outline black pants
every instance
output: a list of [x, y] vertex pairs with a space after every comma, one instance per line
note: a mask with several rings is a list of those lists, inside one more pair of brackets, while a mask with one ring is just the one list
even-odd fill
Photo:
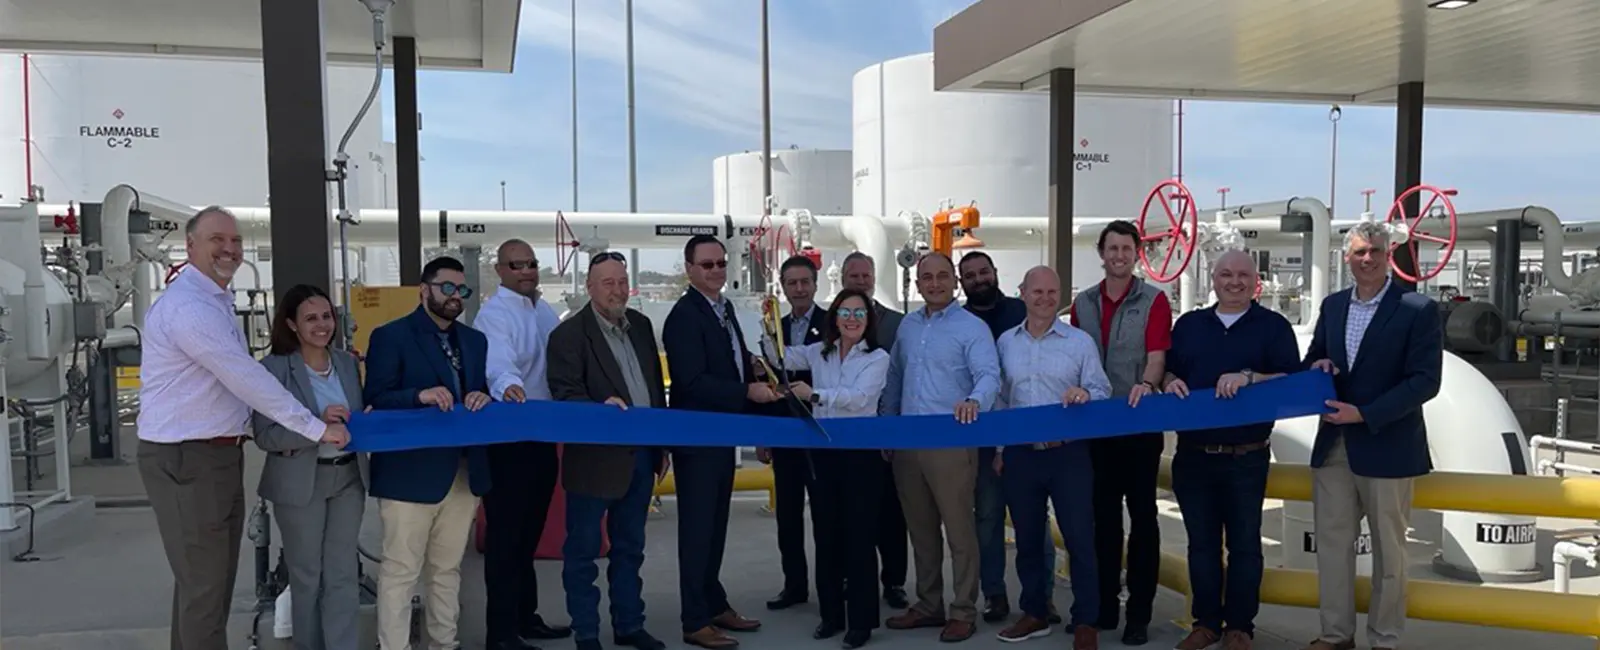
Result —
[[808, 567], [805, 543], [805, 502], [808, 491], [815, 502], [812, 461], [806, 449], [773, 448], [771, 461], [774, 483], [778, 543], [784, 580], [783, 592], [802, 597], [809, 593]]
[[540, 442], [518, 442], [491, 446], [488, 453], [492, 488], [483, 498], [484, 514], [487, 520], [484, 572], [486, 591], [486, 637], [489, 644], [513, 641], [527, 633], [522, 627], [534, 622], [538, 612], [538, 587], [533, 558], [543, 531], [559, 469], [555, 444]]
[[726, 590], [719, 579], [726, 543], [734, 476], [735, 449], [730, 447], [680, 447], [672, 450], [678, 509], [678, 548], [680, 604], [682, 629], [686, 633], [692, 633], [710, 625], [712, 619], [730, 609]]
[[1157, 481], [1164, 438], [1161, 432], [1094, 440], [1091, 445], [1091, 457], [1094, 463], [1094, 501], [1095, 541], [1100, 591], [1100, 624], [1106, 628], [1115, 627], [1119, 597], [1122, 585], [1123, 547], [1123, 506], [1125, 501], [1131, 528], [1127, 534], [1126, 582], [1129, 595], [1126, 607], [1126, 620], [1129, 626], [1148, 626], [1151, 620], [1160, 559], [1160, 536], [1156, 503]]
[[874, 471], [880, 475], [877, 492], [880, 496], [877, 524], [877, 551], [881, 567], [880, 580], [884, 588], [903, 588], [906, 583], [909, 559], [909, 540], [904, 515], [893, 477], [892, 464], [883, 460], [880, 453], [876, 467], [867, 467], [861, 471]]
[[878, 569], [876, 543], [881, 501], [860, 496], [882, 494], [885, 475], [878, 470], [883, 463], [878, 451], [837, 449], [811, 451], [816, 470], [816, 480], [813, 485], [813, 516], [817, 571], [817, 590], [822, 619], [826, 623], [854, 630], [870, 630], [878, 627], [880, 617], [879, 592], [873, 578]]

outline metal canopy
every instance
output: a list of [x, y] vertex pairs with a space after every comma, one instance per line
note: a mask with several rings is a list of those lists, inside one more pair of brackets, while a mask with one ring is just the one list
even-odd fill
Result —
[[1437, 0], [981, 0], [934, 29], [936, 90], [1035, 91], [1047, 89], [1051, 68], [1075, 68], [1078, 92], [1158, 97], [1330, 103], [1393, 103], [1398, 84], [1422, 81], [1427, 105], [1588, 112], [1600, 112], [1600, 3], [1595, 0], [1476, 0], [1456, 9], [1430, 8]]
[[[0, 0], [0, 49], [38, 53], [78, 53], [260, 59], [261, 53], [261, 0]], [[390, 36], [415, 36], [420, 68], [511, 72], [522, 0], [398, 0], [389, 13]], [[371, 15], [359, 0], [324, 0], [324, 31], [328, 62], [339, 64], [371, 63], [373, 52]]]

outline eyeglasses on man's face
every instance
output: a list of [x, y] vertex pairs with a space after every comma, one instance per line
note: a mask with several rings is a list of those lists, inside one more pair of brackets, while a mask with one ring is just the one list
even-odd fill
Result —
[[727, 267], [728, 262], [725, 258], [713, 261], [705, 261], [697, 262], [694, 264], [704, 270], [709, 271], [713, 269], [723, 269]]
[[527, 270], [536, 268], [538, 264], [537, 259], [531, 260], [508, 260], [504, 262], [507, 267], [512, 270], [517, 271]]
[[474, 292], [472, 288], [464, 284], [459, 284], [448, 281], [442, 282], [431, 282], [426, 284], [435, 287], [444, 295], [448, 297], [455, 297], [463, 300], [472, 296]]

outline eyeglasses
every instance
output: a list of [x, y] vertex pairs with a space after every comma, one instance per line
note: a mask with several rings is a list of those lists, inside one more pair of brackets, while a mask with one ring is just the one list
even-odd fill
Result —
[[591, 269], [598, 264], [608, 261], [614, 261], [627, 266], [627, 259], [622, 253], [614, 251], [607, 251], [600, 253], [591, 255], [588, 264]]
[[446, 296], [459, 298], [464, 300], [472, 296], [474, 292], [472, 288], [464, 284], [459, 284], [452, 282], [447, 281], [443, 282], [434, 282], [426, 283], [437, 288]]
[[868, 308], [854, 308], [850, 309], [840, 309], [837, 316], [842, 319], [853, 320], [866, 320], [868, 315]]
[[727, 259], [719, 259], [721, 260], [698, 262], [694, 264], [694, 265], [708, 271], [714, 269], [722, 269], [727, 267], [728, 263]]
[[504, 262], [509, 269], [518, 271], [536, 268], [539, 262], [536, 260], [512, 260]]

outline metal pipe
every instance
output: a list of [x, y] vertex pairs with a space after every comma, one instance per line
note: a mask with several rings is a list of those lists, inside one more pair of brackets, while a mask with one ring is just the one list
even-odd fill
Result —
[[[1515, 314], [1518, 310], [1520, 283], [1520, 270], [1517, 263], [1520, 258], [1521, 220], [1509, 219], [1496, 222], [1495, 239], [1491, 262], [1491, 303], [1503, 314]], [[1495, 357], [1502, 362], [1514, 362], [1516, 355], [1516, 338], [1509, 336], [1500, 336], [1494, 347]], [[1420, 265], [1421, 260], [1415, 262]]]
[[25, 200], [32, 201], [41, 197], [36, 197], [34, 190], [33, 159], [33, 143], [31, 125], [31, 62], [29, 53], [21, 54], [22, 70], [23, 148], [24, 148], [25, 182], [24, 192]]
[[[760, 17], [761, 25], [761, 82], [763, 121], [763, 170], [762, 174], [763, 190], [763, 211], [764, 223], [771, 218], [774, 200], [772, 193], [771, 101], [770, 92], [769, 0], [762, 0]], [[762, 277], [762, 282], [772, 285], [777, 284], [776, 272], [779, 261], [774, 261], [763, 266], [762, 271], [766, 277]], [[772, 247], [776, 250], [778, 246], [778, 237], [774, 235]]]
[[1529, 437], [1530, 447], [1534, 448], [1549, 447], [1553, 449], [1563, 449], [1600, 455], [1600, 443], [1595, 443], [1538, 435]]
[[[634, 30], [633, 0], [626, 0], [626, 55], [627, 115], [629, 198], [630, 212], [638, 212], [637, 162], [636, 147]], [[631, 286], [637, 286], [639, 269], [638, 254], [637, 249], [631, 249], [628, 270]], [[574, 270], [574, 293], [577, 291], [576, 278], [578, 274]]]
[[1541, 475], [1545, 474], [1547, 470], [1557, 470], [1556, 476], [1564, 476], [1563, 472], [1571, 472], [1593, 476], [1600, 476], [1600, 469], [1592, 467], [1546, 459], [1537, 462], [1537, 473]]
[[[572, 211], [576, 213], [579, 209], [579, 151], [578, 76], [577, 21], [577, 0], [572, 0], [570, 9], [571, 27], [571, 138], [572, 150], [571, 154], [572, 176]], [[630, 119], [630, 137], [632, 122]]]
[[1581, 560], [1591, 568], [1597, 567], [1596, 547], [1563, 540], [1556, 543], [1553, 548], [1551, 560], [1554, 568], [1554, 592], [1564, 594], [1570, 592], [1570, 566], [1572, 561]]

